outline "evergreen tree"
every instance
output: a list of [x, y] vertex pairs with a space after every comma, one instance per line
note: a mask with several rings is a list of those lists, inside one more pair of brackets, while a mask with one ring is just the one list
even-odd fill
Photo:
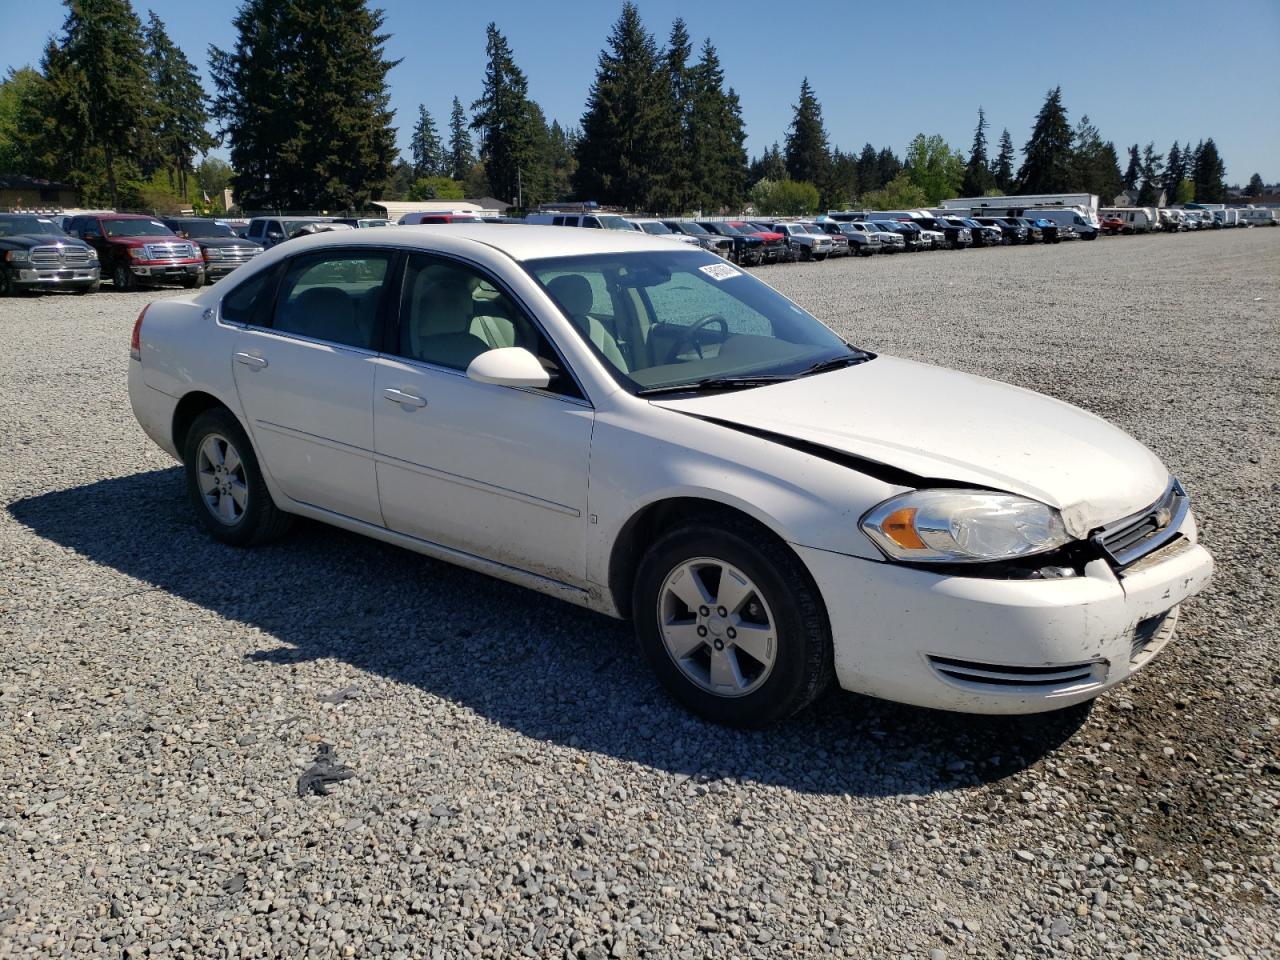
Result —
[[230, 141], [235, 187], [244, 208], [360, 210], [379, 197], [390, 176], [395, 155], [395, 136], [385, 76], [396, 62], [384, 59], [383, 13], [369, 8], [365, 0], [245, 0], [233, 21], [238, 37], [232, 51], [210, 47], [210, 66], [217, 92], [213, 109]]
[[547, 144], [548, 189], [547, 200], [552, 201], [570, 198], [572, 194], [572, 177], [576, 167], [575, 152], [577, 136], [576, 131], [563, 128], [554, 119], [548, 131]]
[[748, 181], [751, 185], [765, 178], [775, 183], [786, 178], [786, 170], [779, 144], [775, 141], [771, 146], [765, 149], [760, 157], [752, 161], [748, 171]]
[[847, 153], [842, 151], [837, 147], [832, 150], [829, 167], [830, 171], [827, 194], [831, 209], [849, 209], [859, 195], [864, 192], [858, 173], [858, 155], [852, 152]]
[[1107, 203], [1111, 203], [1123, 190], [1123, 178], [1120, 168], [1118, 155], [1114, 143], [1109, 141], [1104, 144], [1100, 154], [1096, 174], [1097, 178], [1094, 192]]
[[688, 71], [687, 92], [689, 103], [687, 120], [688, 140], [688, 163], [691, 205], [705, 211], [739, 206], [746, 196], [747, 158], [745, 147], [745, 133], [738, 96], [732, 89], [725, 91], [723, 71], [715, 48], [708, 39], [703, 43], [699, 61]]
[[480, 159], [484, 163], [492, 195], [513, 202], [523, 193], [523, 182], [527, 177], [534, 197], [545, 190], [545, 153], [546, 125], [542, 113], [527, 97], [527, 78], [516, 65], [508, 41], [491, 21], [486, 28], [486, 48], [487, 64], [481, 97], [472, 104], [473, 119], [470, 127], [480, 132]]
[[1141, 182], [1137, 202], [1137, 206], [1151, 206], [1156, 204], [1163, 181], [1163, 155], [1154, 152], [1154, 144], [1150, 142], [1143, 148], [1141, 168]]
[[1246, 195], [1252, 198], [1256, 198], [1262, 196], [1265, 192], [1265, 185], [1259, 173], [1255, 172], [1250, 178], [1246, 190]]
[[859, 188], [859, 195], [881, 188], [884, 184], [880, 180], [878, 153], [870, 143], [866, 143], [858, 155], [857, 162], [857, 177]]
[[105, 194], [113, 208], [121, 206], [121, 173], [134, 174], [152, 150], [151, 109], [156, 97], [148, 75], [142, 26], [127, 0], [66, 0], [68, 12], [54, 60], [46, 63], [46, 78], [52, 70], [56, 75], [56, 86], [51, 88], [55, 113], [51, 119], [62, 133], [61, 154], [71, 159], [82, 185], [91, 174], [89, 169], [98, 167], [105, 180]]
[[449, 172], [447, 166], [443, 145], [438, 134], [434, 120], [424, 105], [420, 104], [418, 120], [414, 127], [411, 143], [412, 166], [414, 179], [435, 176], [447, 176]]
[[1050, 90], [1039, 113], [1029, 139], [1023, 148], [1024, 160], [1018, 174], [1019, 189], [1030, 194], [1066, 192], [1071, 184], [1072, 134], [1062, 102], [1060, 86]]
[[578, 196], [635, 209], [662, 210], [674, 201], [669, 170], [671, 157], [680, 149], [681, 130], [670, 123], [672, 98], [670, 79], [652, 36], [645, 30], [634, 2], [626, 1], [608, 39], [608, 48], [600, 53], [596, 75], [589, 93], [579, 138], [574, 183]]
[[1221, 203], [1226, 199], [1225, 167], [1212, 138], [1206, 138], [1198, 148], [1192, 175], [1196, 203]]
[[1185, 157], [1176, 139], [1169, 150], [1164, 172], [1163, 187], [1167, 197], [1171, 202], [1182, 180], [1186, 178], [1187, 170]]
[[992, 171], [995, 187], [1007, 194], [1014, 188], [1014, 173], [1013, 166], [1015, 155], [1013, 143], [1008, 128], [1003, 128], [997, 155]]
[[453, 99], [450, 122], [450, 135], [446, 160], [448, 176], [452, 179], [461, 181], [466, 179], [476, 162], [470, 137], [468, 121], [462, 104], [456, 95]]
[[4, 80], [0, 82], [0, 173], [14, 173], [45, 177], [57, 177], [56, 159], [45, 156], [44, 108], [46, 99], [46, 77], [28, 65], [21, 68], [10, 68]]
[[1131, 191], [1137, 188], [1141, 176], [1142, 168], [1139, 145], [1135, 143], [1128, 148], [1128, 165], [1123, 176], [1123, 187], [1125, 191]]
[[903, 163], [893, 152], [890, 148], [886, 147], [881, 149], [877, 156], [878, 181], [883, 185], [881, 189], [885, 188], [903, 172]]
[[206, 152], [217, 142], [206, 130], [209, 119], [205, 94], [196, 70], [180, 48], [172, 43], [160, 18], [151, 11], [145, 33], [147, 49], [147, 69], [156, 95], [152, 105], [154, 134], [161, 163], [168, 168], [170, 183], [182, 198], [188, 198], [188, 175], [194, 172], [194, 156]]
[[789, 178], [798, 182], [807, 182], [819, 185], [826, 183], [829, 161], [828, 141], [822, 117], [821, 107], [806, 77], [802, 81], [799, 98], [793, 109], [793, 119], [786, 139], [785, 164]]
[[696, 162], [691, 155], [696, 148], [694, 139], [702, 139], [694, 129], [692, 114], [695, 96], [693, 71], [691, 67], [692, 43], [684, 19], [677, 17], [673, 22], [663, 59], [670, 96], [668, 108], [673, 129], [679, 131], [680, 147], [668, 159], [668, 177], [671, 187], [674, 210], [682, 211], [699, 206], [699, 188], [695, 181]]
[[1108, 148], [1101, 138], [1096, 126], [1092, 124], [1087, 115], [1083, 115], [1075, 129], [1073, 140], [1071, 164], [1071, 189], [1098, 195], [1108, 205], [1119, 191], [1116, 181], [1116, 168], [1114, 147]]
[[978, 121], [965, 170], [965, 174], [961, 189], [964, 196], [972, 197], [984, 195], [994, 184], [994, 177], [991, 172], [987, 149], [986, 129], [987, 125], [984, 109], [980, 105], [978, 113]]

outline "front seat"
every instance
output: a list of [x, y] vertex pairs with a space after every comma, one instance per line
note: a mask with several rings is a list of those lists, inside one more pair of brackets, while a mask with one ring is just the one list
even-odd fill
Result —
[[547, 285], [547, 290], [577, 329], [593, 343], [607, 360], [621, 372], [628, 372], [628, 366], [615, 339], [602, 322], [589, 314], [594, 301], [593, 291], [589, 282], [585, 277], [575, 274], [567, 274], [552, 279]]
[[417, 359], [464, 371], [474, 358], [491, 349], [484, 340], [470, 332], [472, 323], [472, 299], [470, 290], [463, 280], [422, 269], [414, 281], [409, 328], [409, 346]]

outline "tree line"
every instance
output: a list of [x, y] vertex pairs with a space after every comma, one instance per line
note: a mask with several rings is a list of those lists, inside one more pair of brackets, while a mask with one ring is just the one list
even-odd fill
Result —
[[[386, 76], [398, 61], [385, 58], [385, 17], [365, 0], [242, 0], [233, 21], [237, 38], [229, 50], [209, 46], [212, 94], [203, 89], [196, 69], [153, 12], [144, 25], [127, 0], [64, 0], [68, 12], [60, 35], [48, 43], [38, 68], [12, 69], [0, 85], [0, 169], [72, 182], [87, 203], [146, 208], [162, 193], [192, 200], [191, 180], [213, 195], [229, 184], [245, 209], [364, 209], [376, 199], [447, 199], [486, 194], [524, 206], [576, 198], [642, 212], [734, 211], [749, 202], [761, 213], [807, 213], [830, 207], [919, 208], [959, 194], [1090, 192], [1107, 201], [1130, 189], [1140, 205], [1151, 205], [1162, 191], [1169, 202], [1218, 202], [1226, 196], [1225, 168], [1212, 137], [1174, 143], [1162, 154], [1152, 144], [1127, 146], [1127, 165], [1085, 114], [1071, 127], [1059, 87], [1049, 91], [1019, 156], [1006, 127], [991, 153], [983, 107], [968, 152], [950, 146], [941, 135], [919, 133], [900, 157], [887, 145], [845, 151], [828, 137], [817, 92], [804, 77], [786, 134], [756, 157], [748, 157], [741, 104], [708, 37], [696, 49], [684, 20], [676, 18], [663, 45], [645, 28], [635, 3], [626, 0], [602, 50], [578, 127], [546, 121], [508, 40], [493, 22], [486, 29], [482, 95], [467, 107], [455, 95], [445, 131], [421, 104], [413, 126], [408, 160], [398, 157]], [[232, 162], [195, 159], [225, 141]]]

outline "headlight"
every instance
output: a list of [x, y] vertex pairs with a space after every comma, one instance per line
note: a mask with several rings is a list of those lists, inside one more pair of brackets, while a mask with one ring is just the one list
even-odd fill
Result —
[[224, 254], [222, 250], [218, 248], [205, 248], [203, 252], [204, 259], [209, 260], [219, 260], [224, 258]]
[[144, 247], [128, 247], [128, 253], [131, 258], [139, 260], [143, 260], [147, 259], [146, 251]]
[[1043, 553], [1071, 541], [1058, 510], [1024, 497], [973, 490], [930, 489], [910, 492], [887, 500], [871, 510], [860, 523], [863, 530], [888, 557], [899, 561], [942, 563], [972, 563], [1011, 559]]
[[12, 250], [5, 253], [5, 261], [13, 263], [26, 263], [30, 261], [30, 255], [28, 251], [20, 250]]
[[87, 247], [87, 255], [89, 260], [98, 260], [99, 258], [98, 252], [93, 247]]

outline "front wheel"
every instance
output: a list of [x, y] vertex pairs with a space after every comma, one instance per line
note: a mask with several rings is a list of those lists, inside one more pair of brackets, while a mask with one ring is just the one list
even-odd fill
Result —
[[829, 684], [832, 674], [832, 641], [824, 607], [815, 584], [794, 554], [780, 541], [746, 521], [726, 517], [723, 523], [696, 522], [673, 529], [647, 551], [636, 577], [632, 610], [639, 645], [667, 691], [694, 713], [716, 722], [743, 727], [763, 727], [778, 723], [810, 704]]
[[193, 289], [202, 286], [203, 276], [198, 274], [193, 277], [185, 277], [182, 282], [182, 287], [188, 289]]
[[123, 265], [115, 267], [113, 275], [113, 280], [116, 290], [128, 292], [136, 289], [138, 284], [133, 272]]
[[194, 421], [186, 436], [184, 454], [188, 492], [202, 526], [217, 540], [235, 546], [247, 546], [270, 541], [283, 535], [293, 519], [274, 504], [249, 440], [236, 418], [226, 409], [217, 408], [202, 413]]

